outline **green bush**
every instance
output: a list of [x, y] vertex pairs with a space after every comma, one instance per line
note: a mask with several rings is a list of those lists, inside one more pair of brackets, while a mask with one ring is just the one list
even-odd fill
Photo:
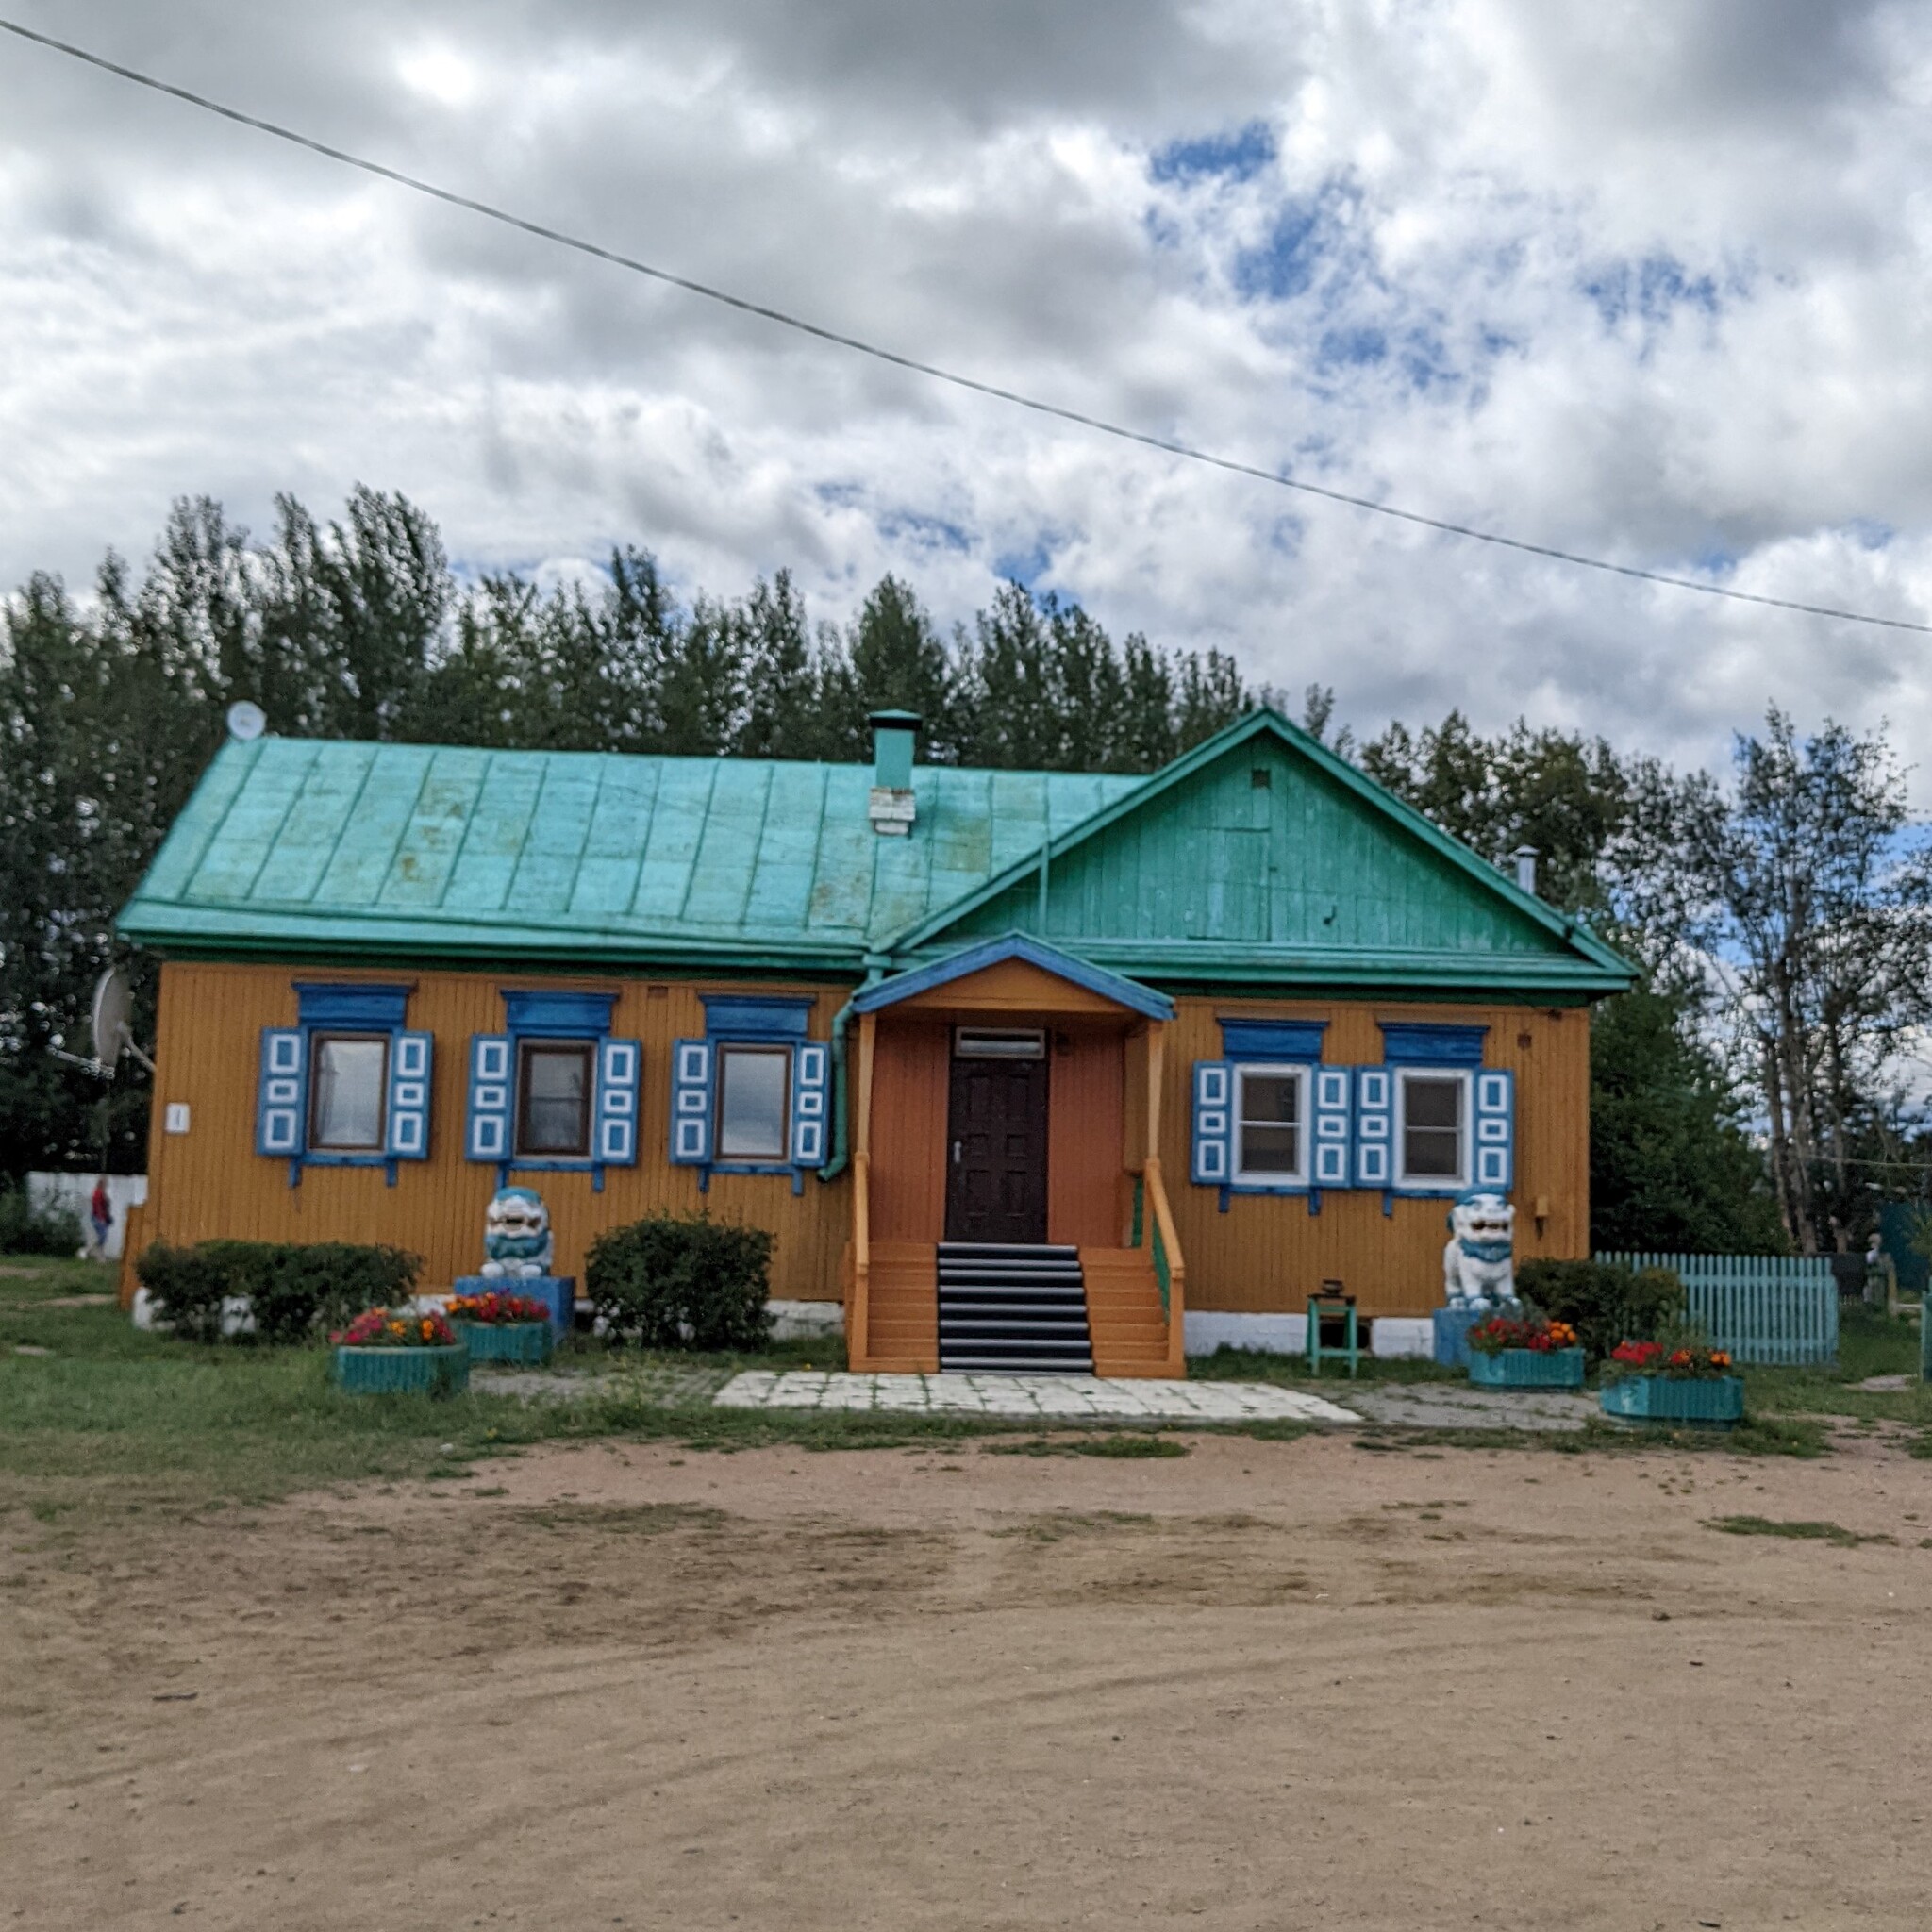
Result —
[[585, 1263], [587, 1287], [594, 1311], [611, 1339], [656, 1349], [751, 1350], [764, 1347], [768, 1338], [767, 1298], [774, 1237], [764, 1229], [713, 1223], [703, 1213], [691, 1217], [654, 1216], [598, 1237]]
[[1682, 1282], [1674, 1271], [1655, 1268], [1637, 1272], [1624, 1266], [1587, 1260], [1534, 1260], [1525, 1262], [1515, 1271], [1518, 1293], [1550, 1319], [1570, 1323], [1591, 1361], [1605, 1359], [1620, 1341], [1652, 1340], [1683, 1319], [1686, 1298]]
[[215, 1241], [186, 1249], [155, 1242], [138, 1259], [135, 1273], [156, 1305], [156, 1311], [182, 1336], [200, 1341], [221, 1340], [223, 1303], [232, 1297], [246, 1297], [256, 1323], [252, 1340], [288, 1344], [308, 1340], [315, 1330], [338, 1327], [366, 1307], [405, 1303], [412, 1294], [422, 1262], [418, 1257], [389, 1246], [337, 1243], [295, 1244]]
[[24, 1187], [0, 1187], [0, 1254], [74, 1257], [82, 1246], [83, 1238], [78, 1220], [71, 1210], [63, 1208], [45, 1209], [35, 1207]]

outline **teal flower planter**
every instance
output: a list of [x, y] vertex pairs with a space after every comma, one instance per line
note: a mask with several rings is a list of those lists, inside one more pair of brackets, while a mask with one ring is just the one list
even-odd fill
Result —
[[470, 1349], [460, 1342], [453, 1345], [415, 1347], [359, 1347], [338, 1345], [335, 1350], [335, 1377], [344, 1391], [355, 1393], [391, 1393], [427, 1392], [438, 1395], [455, 1394], [469, 1388]]
[[548, 1362], [552, 1352], [553, 1329], [548, 1320], [528, 1323], [496, 1324], [457, 1322], [455, 1325], [466, 1341], [470, 1361], [540, 1365]]
[[1599, 1395], [1604, 1414], [1621, 1419], [1681, 1425], [1729, 1428], [1741, 1420], [1744, 1412], [1744, 1384], [1741, 1377], [1727, 1376], [1707, 1379], [1684, 1379], [1649, 1375], [1633, 1375], [1604, 1384]]
[[1579, 1347], [1542, 1351], [1511, 1348], [1492, 1355], [1471, 1351], [1469, 1357], [1470, 1380], [1473, 1386], [1509, 1389], [1581, 1389], [1585, 1378], [1585, 1352]]

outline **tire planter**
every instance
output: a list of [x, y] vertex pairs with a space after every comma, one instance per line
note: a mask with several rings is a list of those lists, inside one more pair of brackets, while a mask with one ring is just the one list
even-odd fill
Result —
[[1685, 1379], [1638, 1374], [1604, 1384], [1599, 1395], [1604, 1414], [1622, 1419], [1683, 1425], [1729, 1428], [1741, 1420], [1744, 1412], [1744, 1383], [1740, 1376], [1726, 1376], [1706, 1379]]
[[548, 1362], [552, 1352], [553, 1329], [548, 1320], [525, 1323], [498, 1324], [458, 1322], [455, 1325], [466, 1343], [470, 1361], [540, 1365]]
[[1509, 1389], [1581, 1389], [1585, 1378], [1585, 1351], [1580, 1347], [1549, 1350], [1509, 1349], [1492, 1354], [1471, 1352], [1469, 1357], [1470, 1381], [1473, 1386]]
[[360, 1347], [338, 1345], [335, 1350], [335, 1376], [341, 1389], [350, 1393], [392, 1393], [425, 1392], [441, 1395], [458, 1393], [468, 1389], [471, 1355], [467, 1345], [460, 1342], [453, 1345], [415, 1347]]

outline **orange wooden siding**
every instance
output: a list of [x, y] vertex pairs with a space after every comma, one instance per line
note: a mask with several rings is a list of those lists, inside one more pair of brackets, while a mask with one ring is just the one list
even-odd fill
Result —
[[[275, 1241], [391, 1242], [424, 1256], [423, 1286], [441, 1287], [480, 1265], [484, 1210], [496, 1186], [496, 1166], [463, 1158], [468, 1047], [472, 1034], [503, 1030], [502, 987], [569, 987], [616, 991], [611, 1032], [643, 1041], [637, 1165], [607, 1168], [601, 1194], [587, 1172], [513, 1175], [541, 1192], [552, 1212], [558, 1272], [582, 1278], [584, 1251], [598, 1232], [656, 1211], [708, 1209], [715, 1219], [751, 1223], [774, 1231], [773, 1293], [786, 1298], [838, 1299], [838, 1261], [851, 1218], [843, 1182], [826, 1186], [810, 1174], [795, 1197], [788, 1174], [716, 1174], [701, 1195], [696, 1168], [671, 1165], [667, 1157], [672, 1041], [706, 1031], [700, 992], [726, 990], [714, 982], [649, 982], [595, 976], [425, 971], [349, 972], [325, 968], [174, 962], [163, 965], [150, 1142], [150, 1199], [142, 1237], [181, 1242], [222, 1237]], [[259, 1029], [296, 1024], [295, 979], [413, 983], [407, 1024], [435, 1035], [430, 1159], [400, 1162], [393, 1189], [379, 1167], [308, 1167], [291, 1189], [286, 1161], [260, 1157], [255, 1151]], [[823, 1041], [846, 991], [793, 984], [758, 990], [816, 995], [809, 1032]], [[177, 1101], [191, 1107], [191, 1131], [183, 1137], [164, 1132], [165, 1106]]]
[[[699, 1208], [774, 1232], [773, 1291], [782, 1297], [839, 1298], [841, 1257], [852, 1235], [849, 1176], [828, 1186], [810, 1176], [795, 1197], [788, 1176], [714, 1174], [708, 1195], [699, 1194], [696, 1170], [667, 1161], [671, 1042], [704, 1033], [700, 991], [755, 990], [718, 982], [652, 982], [602, 977], [170, 962], [162, 973], [148, 1202], [138, 1237], [181, 1242], [211, 1238], [394, 1242], [425, 1256], [424, 1285], [439, 1287], [479, 1263], [482, 1219], [497, 1170], [461, 1158], [469, 1037], [503, 1028], [502, 987], [591, 987], [617, 992], [612, 1031], [643, 1041], [639, 1164], [608, 1170], [601, 1195], [586, 1173], [532, 1175], [554, 1214], [559, 1272], [582, 1275], [583, 1252], [598, 1231], [654, 1211]], [[1315, 1217], [1303, 1198], [1233, 1195], [1224, 1215], [1217, 1190], [1189, 1183], [1191, 1065], [1222, 1055], [1218, 1015], [1325, 1018], [1324, 1060], [1356, 1065], [1381, 1061], [1380, 1018], [1484, 1024], [1487, 1063], [1516, 1073], [1518, 1257], [1585, 1255], [1588, 1243], [1588, 1010], [1186, 998], [1180, 999], [1164, 1041], [1159, 1143], [1193, 1309], [1294, 1312], [1324, 1278], [1342, 1278], [1367, 1313], [1420, 1314], [1440, 1304], [1445, 1203], [1397, 1199], [1386, 1217], [1380, 1191], [1328, 1191]], [[408, 1024], [436, 1035], [431, 1159], [401, 1163], [394, 1189], [379, 1168], [308, 1168], [291, 1189], [286, 1163], [254, 1153], [259, 1029], [295, 1024], [295, 979], [413, 981]], [[1146, 1044], [1094, 1016], [1057, 1016], [1050, 1113], [1050, 1238], [1090, 1249], [1119, 1248], [1128, 1197], [1123, 1171], [1143, 1130]], [[891, 1011], [879, 1015], [873, 1105], [872, 1236], [880, 1242], [929, 1244], [942, 1239], [950, 1043], [944, 1017]], [[826, 1039], [845, 989], [795, 984], [758, 990], [813, 993], [812, 1037]], [[164, 1108], [179, 1101], [192, 1109], [187, 1136], [163, 1132]]]
[[880, 1241], [935, 1243], [944, 1238], [946, 1139], [950, 1086], [950, 1029], [946, 1022], [888, 1013], [879, 1017], [873, 1083], [871, 1136], [872, 1233]]
[[[1485, 1063], [1516, 1073], [1516, 1257], [1576, 1257], [1589, 1253], [1589, 1010], [1352, 1003], [1272, 1002], [1184, 998], [1168, 1031], [1161, 1108], [1161, 1144], [1169, 1195], [1186, 1259], [1190, 1309], [1299, 1313], [1324, 1278], [1341, 1278], [1364, 1314], [1423, 1314], [1441, 1305], [1447, 1203], [1441, 1199], [1394, 1199], [1386, 1217], [1379, 1191], [1326, 1191], [1319, 1215], [1310, 1215], [1306, 1198], [1233, 1194], [1224, 1215], [1217, 1189], [1190, 1183], [1191, 1085], [1194, 1061], [1223, 1057], [1218, 1016], [1326, 1019], [1323, 1059], [1331, 1064], [1374, 1064], [1384, 1057], [1378, 1020], [1485, 1024]], [[1549, 1210], [1540, 1230], [1534, 1210], [1540, 1202]]]
[[1124, 1095], [1123, 1030], [1118, 1024], [1063, 1027], [1054, 1037], [1049, 1080], [1048, 1241], [1072, 1246], [1116, 1247], [1124, 1240]]

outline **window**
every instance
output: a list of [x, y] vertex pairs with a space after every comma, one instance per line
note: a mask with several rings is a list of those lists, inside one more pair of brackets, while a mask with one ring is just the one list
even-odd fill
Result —
[[590, 1041], [521, 1041], [517, 1089], [517, 1152], [519, 1156], [581, 1158], [589, 1157], [593, 1046]]
[[784, 1162], [789, 1155], [791, 1048], [727, 1046], [718, 1048], [716, 1147], [718, 1159]]
[[1305, 1176], [1304, 1146], [1307, 1069], [1282, 1066], [1241, 1066], [1237, 1068], [1236, 1173], [1240, 1179], [1287, 1183], [1299, 1182]]
[[1465, 1185], [1469, 1082], [1467, 1074], [1403, 1071], [1399, 1077], [1399, 1141], [1401, 1163], [1400, 1182], [1454, 1189]]
[[384, 1147], [385, 1102], [388, 1085], [389, 1037], [316, 1032], [310, 1036], [310, 1108], [308, 1147], [319, 1152], [377, 1153]]

